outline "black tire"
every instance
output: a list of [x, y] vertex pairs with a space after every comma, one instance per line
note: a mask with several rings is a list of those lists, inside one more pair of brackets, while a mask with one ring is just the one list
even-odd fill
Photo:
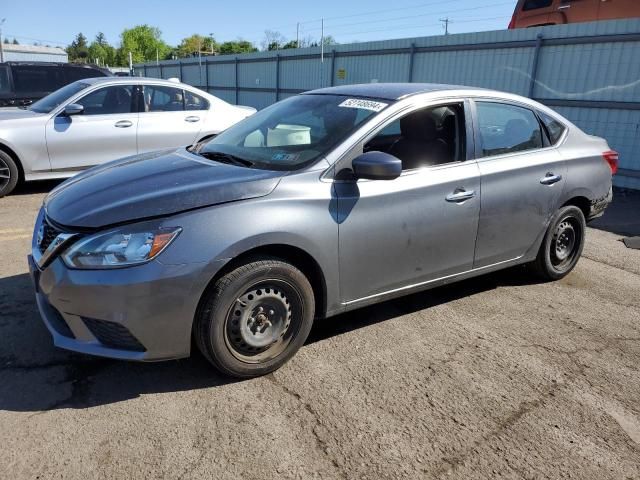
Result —
[[571, 272], [577, 263], [583, 251], [586, 229], [586, 223], [584, 215], [580, 208], [570, 205], [559, 209], [552, 218], [535, 261], [530, 264], [532, 271], [539, 277], [545, 280], [557, 280], [563, 278]]
[[310, 331], [314, 316], [314, 296], [312, 287], [304, 274], [290, 263], [274, 258], [263, 258], [250, 261], [236, 268], [220, 278], [215, 283], [203, 296], [195, 318], [194, 336], [199, 349], [212, 364], [225, 375], [241, 378], [249, 378], [267, 374], [281, 367], [302, 347]]
[[19, 170], [14, 159], [4, 151], [0, 151], [0, 199], [13, 191], [18, 183], [19, 179]]

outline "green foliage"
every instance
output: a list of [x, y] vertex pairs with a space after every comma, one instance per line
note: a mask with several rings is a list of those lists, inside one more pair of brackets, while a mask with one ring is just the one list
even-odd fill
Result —
[[99, 32], [96, 36], [95, 40], [88, 46], [88, 58], [91, 63], [98, 61], [101, 65], [105, 65], [114, 66], [116, 63], [116, 49], [107, 42], [106, 38], [102, 32]]
[[129, 29], [125, 29], [121, 34], [121, 45], [117, 52], [117, 60], [119, 65], [128, 65], [129, 53], [132, 52], [133, 63], [140, 63], [148, 61], [156, 60], [156, 54], [160, 59], [164, 59], [171, 53], [171, 47], [164, 42], [161, 38], [161, 32], [157, 27], [153, 27], [145, 24], [146, 25], [139, 25]]
[[14, 37], [12, 43], [12, 44], [16, 45], [20, 45], [19, 44], [18, 40]]
[[70, 62], [86, 62], [88, 55], [88, 49], [87, 40], [85, 36], [80, 32], [66, 49]]
[[219, 46], [215, 40], [209, 37], [197, 34], [194, 34], [181, 40], [181, 42], [175, 50], [175, 55], [181, 58], [197, 55], [198, 51], [202, 52], [203, 55], [215, 53], [219, 50]]
[[259, 51], [251, 42], [244, 40], [239, 39], [235, 41], [228, 41], [220, 44], [219, 49], [219, 53], [223, 55], [228, 54], [236, 54], [249, 53]]

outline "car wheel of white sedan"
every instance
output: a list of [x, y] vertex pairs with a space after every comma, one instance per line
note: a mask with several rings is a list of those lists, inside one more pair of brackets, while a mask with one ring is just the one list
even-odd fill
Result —
[[0, 198], [12, 192], [18, 183], [19, 175], [19, 170], [13, 158], [3, 151], [0, 151]]

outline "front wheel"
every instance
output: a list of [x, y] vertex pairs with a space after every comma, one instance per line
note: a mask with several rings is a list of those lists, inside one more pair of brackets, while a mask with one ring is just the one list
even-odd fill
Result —
[[202, 300], [195, 319], [194, 336], [199, 349], [210, 362], [224, 374], [235, 377], [248, 378], [266, 374], [277, 369], [290, 359], [304, 343], [312, 326], [314, 315], [314, 299], [313, 290], [308, 280], [302, 272], [292, 265], [278, 259], [266, 258], [249, 262], [231, 271], [216, 281], [213, 287], [206, 292]]
[[535, 274], [546, 280], [558, 280], [569, 274], [577, 263], [583, 250], [586, 230], [586, 223], [584, 215], [581, 209], [575, 206], [565, 206], [558, 210], [551, 220], [536, 259], [531, 265]]
[[13, 158], [5, 152], [0, 151], [0, 198], [12, 192], [18, 183], [19, 175], [18, 168]]

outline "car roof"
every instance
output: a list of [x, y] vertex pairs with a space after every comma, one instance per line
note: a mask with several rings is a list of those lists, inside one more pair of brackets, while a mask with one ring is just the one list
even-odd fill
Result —
[[120, 83], [125, 84], [145, 82], [146, 83], [158, 83], [175, 86], [177, 85], [190, 86], [186, 84], [179, 82], [156, 78], [132, 76], [123, 77], [113, 75], [115, 76], [103, 77], [94, 77], [82, 79], [79, 81], [86, 83], [94, 84], [101, 83]]
[[339, 86], [324, 88], [306, 92], [304, 94], [317, 94], [364, 97], [376, 98], [390, 100], [398, 100], [409, 96], [426, 93], [455, 90], [484, 90], [476, 87], [470, 87], [455, 85], [428, 83], [370, 83], [368, 84], [359, 84]]

